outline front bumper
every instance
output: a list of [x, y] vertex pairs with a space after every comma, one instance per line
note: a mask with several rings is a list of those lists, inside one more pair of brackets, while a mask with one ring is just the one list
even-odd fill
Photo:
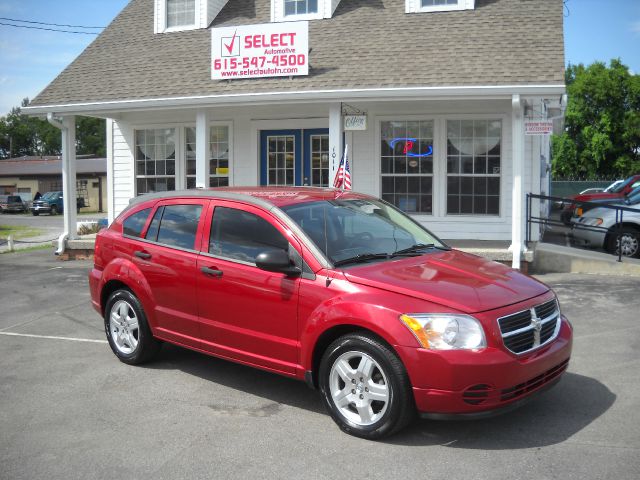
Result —
[[555, 383], [567, 369], [572, 347], [572, 332], [568, 321], [563, 317], [558, 337], [549, 344], [529, 354], [520, 357], [498, 348], [488, 348], [477, 351], [432, 351], [420, 348], [406, 347], [397, 347], [411, 379], [416, 406], [422, 416], [444, 418], [456, 415], [465, 416], [485, 416], [510, 408]]
[[44, 213], [50, 213], [51, 211], [51, 207], [50, 205], [46, 206], [40, 205], [35, 205], [30, 208], [31, 212]]
[[589, 230], [580, 228], [573, 226], [571, 233], [571, 237], [573, 241], [576, 245], [582, 246], [586, 246], [596, 248], [603, 248], [605, 240], [606, 234], [604, 230], [603, 231]]

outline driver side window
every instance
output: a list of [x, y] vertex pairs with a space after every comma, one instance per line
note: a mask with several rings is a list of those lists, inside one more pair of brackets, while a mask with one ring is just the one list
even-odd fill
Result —
[[255, 263], [256, 256], [265, 250], [276, 249], [288, 250], [289, 243], [275, 227], [257, 215], [237, 209], [225, 207], [216, 207], [213, 216], [208, 253], [218, 256], [251, 263]]

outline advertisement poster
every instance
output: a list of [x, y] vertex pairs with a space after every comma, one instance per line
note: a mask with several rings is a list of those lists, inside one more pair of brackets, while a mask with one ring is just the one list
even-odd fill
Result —
[[308, 35], [308, 21], [302, 21], [212, 28], [212, 80], [223, 80], [286, 76], [308, 75], [309, 56]]

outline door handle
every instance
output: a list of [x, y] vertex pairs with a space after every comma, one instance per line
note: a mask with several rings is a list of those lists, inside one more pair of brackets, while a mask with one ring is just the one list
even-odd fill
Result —
[[210, 267], [201, 267], [201, 270], [205, 275], [220, 278], [218, 277], [222, 277], [223, 273], [221, 270], [209, 268]]
[[141, 251], [135, 251], [134, 254], [136, 257], [147, 260], [151, 258], [152, 255], [148, 253]]

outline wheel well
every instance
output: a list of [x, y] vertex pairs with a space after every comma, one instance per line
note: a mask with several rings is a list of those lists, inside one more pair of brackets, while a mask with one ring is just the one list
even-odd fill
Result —
[[104, 315], [104, 309], [107, 301], [111, 294], [117, 290], [121, 289], [130, 290], [130, 288], [124, 283], [118, 280], [110, 280], [104, 286], [101, 293], [100, 304], [103, 315]]
[[358, 326], [346, 324], [333, 327], [322, 333], [315, 344], [312, 357], [312, 386], [317, 389], [318, 387], [318, 373], [322, 356], [330, 344], [338, 338], [347, 334], [356, 333], [366, 333], [377, 338], [388, 346], [391, 350], [395, 350], [388, 343], [387, 341], [372, 331]]
[[618, 224], [611, 226], [607, 232], [606, 239], [606, 241], [607, 245], [611, 237], [617, 235], [618, 231], [618, 228], [628, 228], [637, 232], [640, 232], [640, 226], [634, 223], [623, 222], [623, 223], [619, 225]]

